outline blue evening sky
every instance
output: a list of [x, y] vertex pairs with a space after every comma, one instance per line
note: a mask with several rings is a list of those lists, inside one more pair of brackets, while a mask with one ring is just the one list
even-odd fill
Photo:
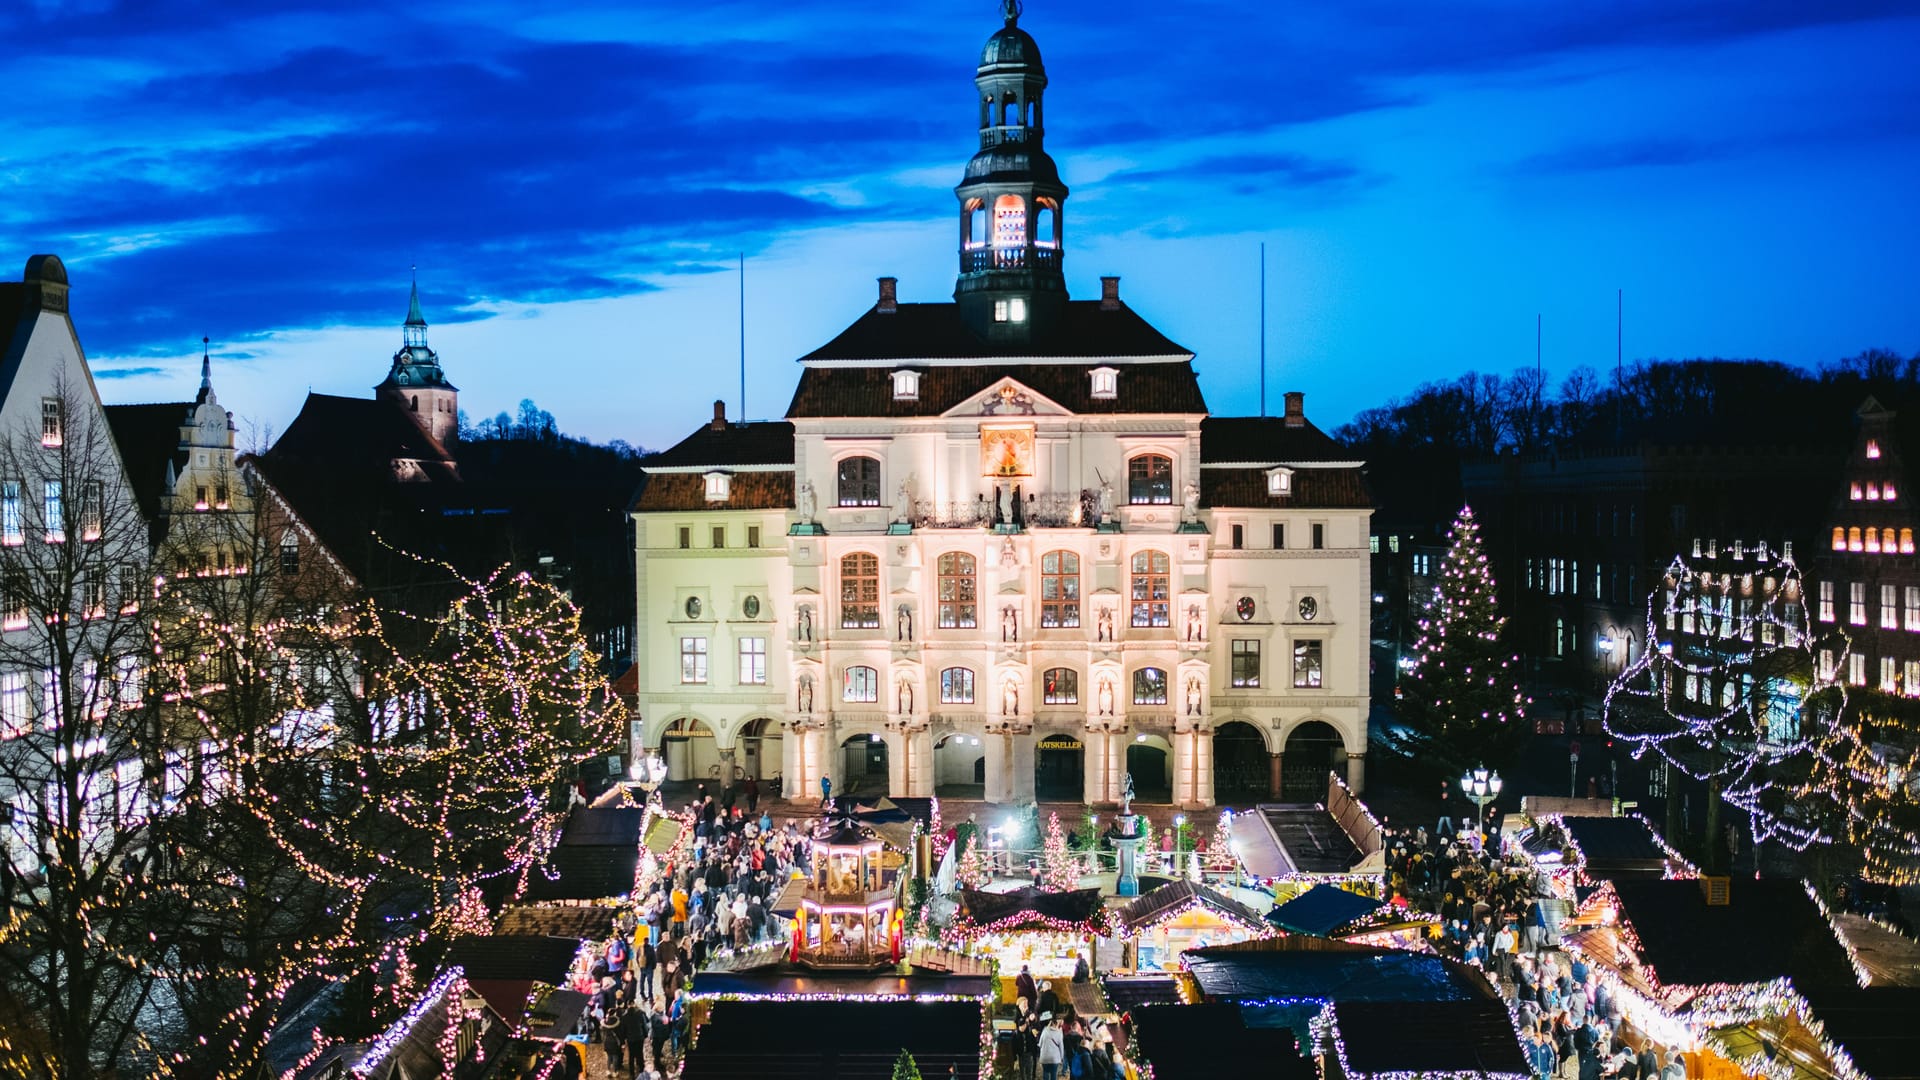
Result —
[[[203, 333], [215, 339], [217, 386], [254, 441], [285, 427], [306, 390], [365, 395], [399, 343], [410, 265], [417, 263], [434, 345], [476, 420], [532, 396], [570, 432], [658, 447], [677, 441], [723, 396], [738, 415], [735, 254], [746, 252], [748, 414], [780, 416], [798, 375], [793, 362], [871, 305], [876, 275], [895, 274], [908, 301], [950, 297], [958, 214], [950, 191], [976, 144], [972, 66], [1000, 17], [993, 0], [890, 3], [427, 0], [9, 0], [0, 7], [0, 78], [14, 93], [0, 130], [0, 254], [10, 275], [35, 251], [57, 251], [71, 267], [74, 317], [109, 402], [190, 397]], [[1550, 377], [1615, 360], [1615, 289], [1624, 289], [1626, 357], [1763, 357], [1810, 364], [1877, 346], [1919, 352], [1920, 2], [1623, 0], [1601, 3], [1381, 0], [1264, 3], [1032, 0], [1024, 20], [1048, 62], [1048, 145], [1073, 193], [1065, 208], [1070, 289], [1084, 298], [1115, 273], [1130, 304], [1195, 352], [1214, 412], [1257, 408], [1258, 244], [1267, 242], [1269, 391], [1306, 390], [1309, 413], [1328, 428], [1429, 378], [1531, 365], [1538, 312]]]

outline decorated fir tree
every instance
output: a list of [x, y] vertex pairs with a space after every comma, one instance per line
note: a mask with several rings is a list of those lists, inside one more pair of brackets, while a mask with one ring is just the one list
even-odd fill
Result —
[[961, 886], [976, 889], [983, 888], [991, 882], [992, 874], [981, 845], [977, 831], [966, 836], [958, 842], [964, 845], [956, 868], [956, 877]]
[[1057, 892], [1070, 891], [1078, 887], [1080, 876], [1080, 866], [1074, 854], [1068, 848], [1066, 834], [1057, 813], [1051, 813], [1045, 837], [1041, 865], [1043, 887], [1046, 891]]
[[1450, 548], [1441, 563], [1439, 580], [1417, 623], [1411, 669], [1403, 683], [1404, 697], [1399, 710], [1401, 725], [1389, 738], [1412, 757], [1453, 773], [1484, 763], [1495, 767], [1509, 764], [1526, 734], [1526, 698], [1519, 684], [1519, 660], [1503, 640], [1504, 618], [1498, 614], [1494, 578], [1471, 507], [1463, 507], [1449, 532]]
[[903, 1048], [894, 1064], [892, 1074], [892, 1080], [922, 1080], [922, 1075], [915, 1061], [910, 1052]]

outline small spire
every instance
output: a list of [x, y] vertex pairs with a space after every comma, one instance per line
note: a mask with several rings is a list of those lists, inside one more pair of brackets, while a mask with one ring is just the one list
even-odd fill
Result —
[[425, 326], [426, 324], [420, 307], [417, 280], [417, 266], [411, 268], [413, 272], [413, 277], [408, 316], [406, 320], [406, 326]]
[[210, 338], [203, 335], [203, 359], [201, 377], [201, 389], [203, 393], [211, 389], [210, 362]]
[[1014, 26], [1023, 11], [1023, 5], [1022, 0], [1002, 0], [1002, 10], [1005, 21], [1008, 26]]

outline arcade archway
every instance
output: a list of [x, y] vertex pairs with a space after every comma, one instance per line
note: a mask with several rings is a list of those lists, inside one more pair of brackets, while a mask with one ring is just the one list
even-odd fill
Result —
[[1149, 803], [1169, 803], [1172, 797], [1171, 744], [1159, 735], [1137, 734], [1126, 745], [1126, 771], [1133, 776], [1136, 800]]
[[1081, 801], [1084, 796], [1084, 748], [1080, 739], [1069, 733], [1054, 733], [1042, 737], [1034, 747], [1035, 801]]
[[1228, 721], [1215, 727], [1212, 739], [1214, 793], [1216, 801], [1245, 803], [1260, 801], [1268, 796], [1271, 777], [1267, 747], [1262, 733], [1251, 724], [1243, 721]]
[[985, 785], [985, 749], [980, 736], [960, 733], [951, 733], [941, 738], [935, 745], [933, 752], [935, 775], [935, 792], [937, 796], [977, 799], [983, 797]]
[[767, 716], [748, 721], [741, 729], [735, 740], [739, 749], [737, 765], [743, 770], [744, 779], [751, 781], [777, 780], [782, 776], [783, 760], [783, 732], [778, 721]]
[[667, 764], [667, 781], [706, 781], [718, 778], [720, 761], [714, 732], [705, 722], [693, 717], [680, 717], [669, 723], [661, 736], [661, 754]]
[[841, 775], [835, 790], [836, 795], [871, 797], [883, 796], [889, 793], [889, 750], [884, 737], [878, 734], [856, 734], [845, 739], [841, 745]]
[[1323, 721], [1307, 721], [1297, 726], [1288, 735], [1284, 752], [1281, 798], [1289, 802], [1319, 802], [1327, 797], [1328, 772], [1334, 772], [1345, 778], [1346, 751], [1344, 741], [1336, 729]]

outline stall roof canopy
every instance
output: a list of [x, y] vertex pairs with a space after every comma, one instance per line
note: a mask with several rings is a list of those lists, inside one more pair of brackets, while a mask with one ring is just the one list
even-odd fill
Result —
[[655, 818], [646, 828], [645, 845], [655, 856], [664, 856], [678, 839], [684, 828], [683, 824], [679, 819], [665, 816]]
[[494, 927], [494, 933], [500, 935], [533, 935], [572, 938], [578, 940], [600, 940], [611, 936], [617, 909], [600, 905], [580, 906], [530, 905], [509, 907], [502, 911]]
[[980, 1066], [981, 1005], [973, 1002], [727, 1001], [716, 1004], [698, 1042], [688, 1054], [682, 1077], [691, 1080], [891, 1080], [894, 1063], [903, 1049], [912, 1055], [923, 1077], [979, 1080]]
[[598, 900], [625, 896], [633, 890], [639, 859], [637, 846], [623, 845], [601, 846], [575, 845], [554, 847], [545, 866], [535, 868], [528, 873], [524, 900], [533, 901]]
[[982, 998], [992, 992], [994, 982], [990, 974], [956, 974], [915, 968], [912, 975], [900, 976], [890, 967], [878, 974], [872, 969], [807, 968], [784, 962], [784, 952], [777, 952], [766, 966], [740, 970], [702, 970], [693, 985], [699, 996], [756, 995], [860, 997], [938, 995]]
[[1833, 930], [1799, 881], [1788, 879], [1748, 879], [1735, 876], [1729, 883], [1729, 904], [1707, 906], [1700, 880], [1625, 880], [1612, 883], [1622, 913], [1641, 943], [1639, 960], [1665, 986], [1761, 983], [1788, 976], [1798, 989], [1858, 986], [1852, 967]]
[[1333, 1001], [1435, 1002], [1492, 999], [1493, 991], [1462, 965], [1432, 955], [1369, 947], [1309, 938], [1267, 939], [1187, 951], [1182, 959], [1206, 999], [1213, 1001], [1246, 1001], [1286, 998], [1314, 998]]
[[1345, 874], [1362, 861], [1363, 855], [1332, 814], [1320, 806], [1281, 805], [1264, 807], [1259, 812], [1282, 850], [1286, 864], [1276, 876], [1295, 873], [1318, 874]]
[[559, 985], [563, 983], [581, 946], [579, 939], [529, 935], [486, 935], [456, 938], [448, 947], [446, 963], [461, 966], [468, 980], [527, 980]]
[[1330, 884], [1321, 883], [1270, 911], [1265, 918], [1268, 923], [1287, 931], [1325, 937], [1342, 927], [1376, 911], [1382, 905], [1378, 900], [1357, 894]]
[[1477, 1078], [1504, 1075], [1523, 1077], [1532, 1075], [1507, 1009], [1500, 1001], [1477, 1000], [1428, 1002], [1413, 1010], [1391, 1001], [1339, 1001], [1333, 1005], [1334, 1021], [1345, 1051], [1344, 1063], [1350, 1078], [1387, 1073], [1419, 1073], [1429, 1077], [1449, 1073], [1473, 1074]]
[[1101, 987], [1116, 1010], [1126, 1012], [1144, 1005], [1178, 1004], [1180, 1000], [1178, 985], [1175, 978], [1155, 976], [1109, 976], [1101, 978]]
[[1149, 927], [1184, 908], [1190, 903], [1199, 903], [1230, 919], [1256, 931], [1264, 928], [1260, 914], [1245, 905], [1207, 886], [1182, 879], [1165, 883], [1134, 898], [1120, 910], [1120, 919], [1130, 932]]
[[1312, 1060], [1302, 1056], [1294, 1030], [1288, 1026], [1263, 1026], [1257, 1016], [1245, 1015], [1240, 1005], [1230, 1004], [1150, 1004], [1131, 1010], [1133, 1029], [1143, 1056], [1151, 1063], [1155, 1080], [1215, 1080], [1223, 1076], [1257, 1076], [1267, 1080], [1312, 1080], [1317, 1074]]
[[559, 840], [560, 845], [578, 845], [599, 846], [624, 845], [635, 846], [639, 844], [646, 811], [642, 808], [602, 808], [576, 807], [570, 813]]
[[1048, 892], [1029, 886], [1008, 892], [989, 892], [971, 889], [961, 889], [962, 903], [968, 921], [976, 925], [994, 923], [1028, 913], [1059, 921], [1091, 924], [1103, 906], [1099, 888], [1074, 890], [1065, 892]]
[[1877, 987], [1861, 990], [1822, 990], [1806, 995], [1814, 1017], [1821, 1023], [1829, 1040], [1841, 1047], [1864, 1075], [1874, 1080], [1913, 1080], [1920, 1077], [1920, 1017], [1920, 988]]
[[1584, 868], [1590, 877], [1601, 879], [1636, 878], [1643, 877], [1660, 878], [1667, 870], [1667, 853], [1643, 819], [1631, 817], [1563, 817], [1560, 822], [1584, 859]]

